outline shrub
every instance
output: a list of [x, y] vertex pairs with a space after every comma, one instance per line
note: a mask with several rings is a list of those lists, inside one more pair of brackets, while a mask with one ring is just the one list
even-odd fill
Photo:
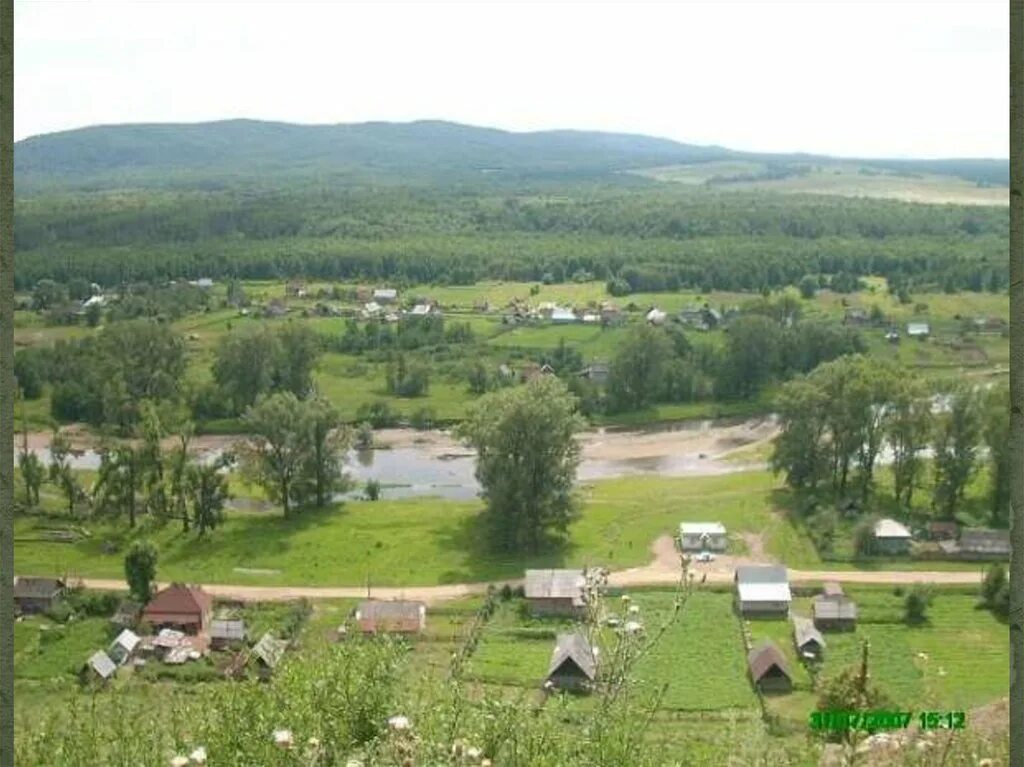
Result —
[[922, 584], [915, 584], [906, 596], [904, 604], [905, 614], [905, 621], [909, 624], [918, 624], [927, 621], [927, 611], [933, 600], [933, 594], [931, 588]]
[[381, 492], [381, 486], [379, 480], [371, 479], [366, 482], [365, 489], [365, 496], [368, 501], [376, 501], [380, 498]]
[[119, 605], [119, 599], [117, 595], [109, 592], [95, 592], [82, 589], [75, 589], [68, 592], [65, 597], [69, 606], [76, 614], [94, 617], [108, 617], [113, 615]]
[[57, 600], [44, 614], [48, 618], [56, 623], [64, 624], [71, 618], [74, 612], [69, 603], [63, 600]]
[[1005, 568], [1000, 563], [993, 563], [986, 571], [981, 587], [981, 594], [984, 605], [989, 608], [994, 608], [998, 597], [1005, 588], [1007, 584], [1007, 576]]

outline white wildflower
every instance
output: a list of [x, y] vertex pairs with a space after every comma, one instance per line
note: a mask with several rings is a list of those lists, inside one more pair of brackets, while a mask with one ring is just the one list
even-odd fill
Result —
[[475, 747], [471, 747], [466, 750], [466, 757], [474, 761], [480, 758], [482, 753], [480, 748]]
[[640, 632], [644, 629], [641, 623], [636, 621], [630, 621], [625, 624], [624, 628], [626, 632], [631, 634]]
[[989, 758], [982, 758], [977, 763], [977, 767], [994, 767], [995, 763], [993, 759]]
[[175, 755], [170, 761], [171, 767], [187, 767], [189, 763], [188, 757], [181, 755]]
[[410, 725], [408, 718], [404, 716], [394, 716], [388, 719], [388, 725], [391, 729], [400, 731], [408, 729]]
[[205, 765], [207, 762], [207, 756], [206, 749], [202, 745], [193, 750], [189, 757], [192, 763], [196, 765]]
[[622, 594], [624, 595], [621, 595], [621, 600], [624, 604], [630, 602], [630, 596], [626, 594]]
[[490, 759], [483, 759], [481, 762], [480, 767], [492, 767], [492, 763]]
[[926, 661], [928, 660], [928, 656], [926, 653], [922, 652], [918, 652], [917, 655], [918, 659], [923, 660], [921, 661]]
[[364, 767], [363, 762], [357, 759], [353, 758], [354, 759], [349, 759], [346, 763], [346, 767]]
[[310, 737], [307, 742], [310, 747], [314, 749], [320, 747], [320, 740], [315, 737]]
[[283, 749], [290, 749], [293, 744], [293, 736], [290, 730], [283, 729], [273, 731], [273, 740], [277, 746]]
[[639, 613], [640, 609], [638, 605], [633, 604], [628, 607], [629, 614], [634, 615]]

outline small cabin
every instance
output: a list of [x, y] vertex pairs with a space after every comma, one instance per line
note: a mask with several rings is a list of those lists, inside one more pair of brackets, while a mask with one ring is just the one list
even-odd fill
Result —
[[794, 643], [797, 653], [806, 660], [821, 660], [823, 655], [826, 644], [825, 640], [812, 621], [806, 617], [793, 616]]
[[376, 634], [380, 633], [397, 634], [419, 634], [425, 629], [426, 619], [426, 607], [423, 602], [399, 600], [390, 601], [378, 600], [365, 600], [358, 605], [354, 614], [355, 620], [363, 634]]
[[899, 555], [908, 553], [912, 536], [908, 528], [895, 520], [886, 518], [878, 521], [874, 528], [874, 550], [876, 554]]
[[584, 599], [585, 576], [583, 570], [561, 569], [550, 569], [546, 570], [527, 570], [525, 574], [524, 595], [530, 610], [536, 616], [552, 616], [575, 617], [582, 615], [585, 606]]
[[787, 617], [792, 599], [786, 568], [781, 566], [741, 566], [736, 569], [734, 579], [737, 590], [736, 598], [739, 611], [745, 617]]
[[680, 523], [679, 536], [680, 546], [683, 551], [711, 551], [724, 552], [728, 544], [727, 529], [719, 522], [697, 522], [695, 523]]
[[554, 688], [568, 691], [581, 692], [589, 690], [595, 681], [597, 672], [597, 651], [581, 633], [564, 633], [557, 636], [546, 680]]
[[791, 691], [793, 684], [789, 668], [784, 656], [777, 646], [771, 640], [766, 640], [750, 650], [748, 657], [748, 666], [753, 684], [763, 693], [786, 693]]

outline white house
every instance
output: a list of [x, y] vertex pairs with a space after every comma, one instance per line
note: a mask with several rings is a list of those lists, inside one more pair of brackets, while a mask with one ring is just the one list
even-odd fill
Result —
[[653, 325], [659, 325], [663, 324], [667, 316], [666, 313], [656, 308], [652, 308], [646, 315], [646, 320]]
[[576, 315], [571, 308], [560, 307], [556, 307], [551, 310], [551, 321], [558, 323], [569, 323], [579, 321]]
[[394, 303], [397, 299], [397, 290], [392, 288], [379, 288], [374, 290], [373, 295], [373, 300], [381, 304], [388, 303]]
[[912, 535], [907, 527], [894, 520], [886, 518], [880, 520], [875, 524], [874, 532], [875, 552], [883, 554], [904, 554], [908, 552]]
[[734, 578], [737, 588], [737, 599], [740, 612], [745, 616], [770, 616], [787, 617], [792, 597], [785, 568], [781, 566], [741, 566], [736, 569]]
[[917, 338], [921, 339], [926, 338], [930, 335], [930, 328], [928, 323], [920, 322], [912, 322], [907, 325], [907, 336], [911, 338]]
[[681, 549], [685, 551], [725, 551], [728, 542], [726, 529], [722, 524], [715, 522], [709, 523], [681, 523], [679, 527], [679, 538]]
[[372, 301], [364, 305], [362, 312], [365, 317], [374, 317], [379, 315], [383, 309], [376, 301]]
[[141, 640], [139, 636], [129, 629], [124, 629], [116, 638], [111, 645], [108, 655], [117, 665], [123, 665], [131, 656], [137, 648]]

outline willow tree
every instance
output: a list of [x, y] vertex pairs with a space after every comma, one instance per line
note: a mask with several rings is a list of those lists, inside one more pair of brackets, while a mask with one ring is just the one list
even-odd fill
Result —
[[583, 426], [582, 418], [576, 412], [576, 401], [561, 381], [551, 375], [536, 379], [527, 385], [499, 391], [483, 396], [470, 407], [467, 419], [457, 432], [477, 450], [476, 477], [482, 487], [487, 507], [484, 513], [493, 547], [506, 551], [535, 551], [552, 538], [564, 534], [577, 512], [573, 489], [581, 454], [577, 434]]

